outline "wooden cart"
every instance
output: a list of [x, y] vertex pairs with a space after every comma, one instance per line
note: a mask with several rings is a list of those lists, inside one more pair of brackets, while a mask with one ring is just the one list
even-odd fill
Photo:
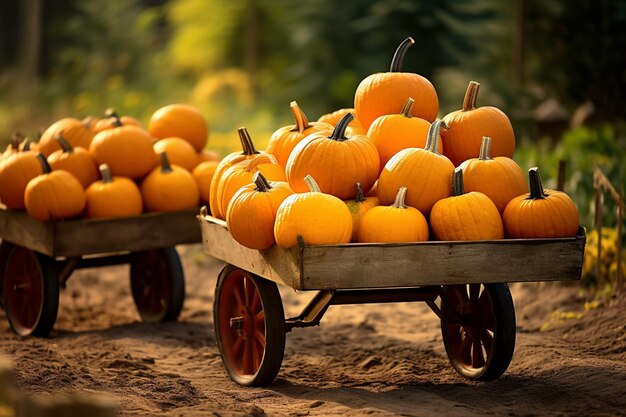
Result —
[[[219, 274], [214, 301], [214, 324], [217, 342], [226, 369], [232, 379], [242, 385], [262, 385], [271, 382], [279, 371], [283, 357], [286, 333], [294, 328], [318, 325], [330, 305], [349, 304], [424, 301], [440, 319], [444, 345], [452, 367], [467, 379], [486, 381], [496, 379], [506, 371], [513, 355], [516, 332], [515, 310], [507, 282], [567, 280], [580, 280], [586, 235], [581, 227], [577, 237], [557, 239], [515, 239], [484, 241], [400, 243], [392, 244], [355, 244], [308, 246], [302, 244], [288, 251], [275, 246], [265, 251], [251, 250], [240, 245], [230, 236], [224, 221], [208, 216], [205, 209], [199, 217], [205, 253], [228, 263]], [[298, 316], [286, 320], [276, 283], [300, 290], [317, 290], [317, 294]]]
[[59, 299], [59, 288], [65, 286], [73, 271], [77, 269], [130, 263], [130, 280], [133, 299], [143, 320], [150, 322], [175, 320], [181, 311], [184, 299], [184, 273], [174, 245], [201, 242], [201, 234], [197, 224], [197, 209], [168, 213], [151, 213], [133, 217], [45, 222], [34, 220], [24, 212], [0, 209], [0, 298], [12, 329], [21, 336], [47, 336], [56, 322]]

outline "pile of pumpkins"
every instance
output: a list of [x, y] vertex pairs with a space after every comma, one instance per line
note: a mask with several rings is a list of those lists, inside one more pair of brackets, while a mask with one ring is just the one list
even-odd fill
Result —
[[194, 107], [184, 104], [171, 104], [158, 109], [151, 117], [148, 129], [144, 129], [136, 119], [128, 116], [119, 117], [113, 110], [106, 111], [104, 118], [97, 120], [90, 118], [83, 121], [73, 118], [65, 118], [54, 123], [43, 132], [38, 143], [32, 143], [17, 136], [0, 157], [0, 202], [10, 210], [26, 210], [31, 217], [41, 221], [70, 219], [81, 216], [88, 218], [135, 216], [144, 212], [175, 211], [196, 207], [202, 202], [207, 202], [211, 177], [220, 160], [216, 153], [204, 149], [208, 138], [208, 125], [202, 114]]
[[303, 243], [308, 245], [358, 243], [410, 242], [430, 240], [484, 240], [510, 238], [546, 238], [575, 236], [579, 229], [578, 211], [572, 200], [562, 191], [544, 190], [537, 167], [529, 169], [529, 188], [522, 170], [512, 158], [515, 148], [515, 135], [509, 119], [501, 110], [491, 106], [477, 107], [478, 82], [470, 82], [461, 108], [437, 121], [438, 99], [434, 87], [427, 79], [417, 74], [402, 71], [404, 56], [414, 41], [409, 37], [396, 50], [389, 72], [373, 74], [364, 79], [357, 88], [353, 109], [343, 109], [323, 116], [316, 122], [310, 123], [295, 101], [290, 104], [296, 124], [281, 128], [273, 134], [266, 151], [256, 151], [246, 128], [238, 129], [243, 152], [230, 154], [218, 164], [211, 182], [209, 200], [212, 215], [226, 221], [229, 232], [236, 241], [250, 249], [265, 250], [275, 245], [290, 248]]

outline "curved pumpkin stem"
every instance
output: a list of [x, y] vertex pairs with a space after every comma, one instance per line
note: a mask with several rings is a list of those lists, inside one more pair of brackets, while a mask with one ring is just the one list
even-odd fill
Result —
[[305, 130], [311, 127], [305, 114], [298, 105], [296, 101], [292, 101], [290, 104], [290, 108], [295, 120], [295, 127], [290, 131], [297, 131], [301, 133]]
[[272, 188], [270, 184], [265, 177], [260, 171], [259, 171], [255, 173], [253, 178], [253, 182], [256, 186], [256, 191], [261, 192], [267, 192]]
[[71, 153], [75, 150], [74, 149], [70, 143], [63, 137], [61, 133], [60, 133], [56, 135], [55, 140], [58, 142], [62, 149], [64, 153]]
[[173, 171], [166, 151], [164, 151], [160, 153], [161, 165], [161, 172], [164, 173], [169, 173]]
[[415, 42], [412, 37], [409, 37], [400, 44], [395, 52], [391, 62], [390, 68], [390, 72], [402, 72], [403, 65], [405, 56], [407, 51]]
[[545, 194], [539, 172], [538, 167], [534, 167], [529, 169], [529, 177], [530, 193], [527, 199], [531, 199], [533, 200], [540, 199], [544, 199], [549, 196]]
[[321, 192], [321, 190], [316, 182], [311, 175], [307, 175], [304, 179], [304, 180], [308, 187], [311, 193], [312, 192]]
[[491, 153], [492, 140], [489, 136], [484, 136], [482, 139], [481, 146], [479, 154], [479, 160], [492, 160]]
[[365, 201], [365, 197], [362, 186], [360, 182], [357, 182], [356, 184], [357, 190], [357, 194], [355, 198], [355, 202], [360, 203], [364, 202]]
[[439, 149], [440, 132], [441, 128], [447, 129], [447, 124], [442, 120], [436, 120], [430, 125], [425, 146], [424, 149], [434, 153], [439, 154], [438, 147]]
[[394, 208], [405, 209], [407, 208], [405, 201], [408, 188], [403, 186], [404, 187], [400, 187], [397, 194], [394, 202], [393, 205]]
[[99, 166], [99, 170], [101, 174], [102, 178], [101, 182], [104, 183], [109, 183], [113, 182], [113, 180], [109, 166], [106, 164], [102, 164]]
[[470, 81], [464, 99], [463, 104], [462, 111], [467, 111], [472, 110], [476, 108], [478, 94], [480, 86], [479, 82], [474, 81]]
[[452, 190], [453, 196], [460, 196], [464, 194], [465, 194], [463, 180], [463, 172], [461, 167], [457, 167], [454, 171], [452, 181]]
[[17, 152], [19, 150], [19, 146], [22, 141], [25, 137], [19, 132], [15, 132], [12, 137], [11, 140], [10, 145], [11, 149]]
[[114, 120], [113, 122], [114, 126], [119, 127], [123, 126], [123, 123], [122, 123], [120, 118], [114, 109], [110, 108], [106, 110], [104, 114], [106, 118], [113, 118]]
[[345, 131], [349, 124], [354, 118], [353, 114], [349, 112], [341, 118], [341, 119], [334, 128], [333, 132], [329, 138], [336, 141], [344, 141], [349, 139], [345, 135]]
[[30, 151], [31, 142], [30, 139], [27, 138], [26, 137], [22, 143], [22, 152], [26, 152]]
[[260, 153], [255, 148], [249, 133], [245, 127], [240, 127], [242, 128], [238, 128], [238, 132], [243, 151], [242, 152], [243, 155], [249, 155], [256, 154]]
[[402, 109], [400, 114], [408, 118], [412, 118], [412, 108], [415, 102], [413, 98], [409, 97], [405, 103]]
[[49, 164], [44, 154], [38, 152], [37, 157], [37, 158], [42, 168], [42, 173], [44, 174], [48, 174], [52, 172], [52, 169]]
[[245, 167], [245, 171], [250, 172], [254, 172], [258, 170], [258, 166], [262, 164], [278, 164], [274, 156], [267, 154], [262, 154], [252, 159], [248, 160]]

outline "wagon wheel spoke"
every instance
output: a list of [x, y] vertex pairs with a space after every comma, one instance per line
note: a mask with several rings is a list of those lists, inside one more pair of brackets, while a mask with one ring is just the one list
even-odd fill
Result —
[[244, 343], [243, 338], [239, 337], [237, 337], [232, 349], [233, 354], [238, 358], [242, 358], [243, 356], [243, 351]]
[[254, 292], [253, 301], [251, 307], [251, 311], [256, 314], [256, 312], [257, 314], [262, 307], [259, 292], [257, 291]]
[[252, 354], [251, 343], [248, 342], [250, 341], [244, 341], [244, 345], [243, 366], [243, 373], [246, 374], [253, 374], [253, 372], [251, 368], [252, 366]]
[[472, 346], [473, 346], [472, 351], [472, 366], [475, 368], [482, 368], [485, 364], [485, 360], [483, 352], [482, 345], [479, 339], [474, 339]]
[[478, 310], [483, 324], [489, 331], [495, 332], [496, 325], [494, 312], [487, 291], [483, 291], [478, 300]]
[[263, 310], [260, 310], [254, 317], [254, 322], [255, 324], [259, 324], [264, 323], [265, 318], [265, 314]]
[[479, 297], [481, 284], [469, 284], [469, 299], [474, 303], [478, 302]]
[[244, 287], [243, 280], [241, 285], [237, 285], [233, 287], [233, 295], [235, 298], [237, 309], [237, 311], [236, 315], [242, 310], [245, 305], [242, 292], [243, 292], [243, 285]]
[[461, 331], [461, 342], [458, 348], [457, 356], [462, 363], [469, 364], [471, 363], [471, 355], [472, 339], [467, 335], [463, 335], [463, 330], [459, 330]]
[[260, 362], [261, 360], [262, 354], [259, 354], [258, 346], [255, 339], [254, 338], [249, 341], [249, 342], [251, 346], [252, 358], [252, 363], [253, 367], [251, 373], [256, 373], [260, 366]]
[[489, 356], [493, 345], [493, 336], [486, 330], [488, 329], [482, 329], [480, 339], [485, 349], [487, 356]]
[[256, 291], [255, 285], [251, 281], [248, 277], [244, 278], [244, 288], [245, 306], [249, 309], [252, 305], [254, 294]]
[[263, 348], [261, 349], [265, 349], [266, 344], [265, 335], [263, 331], [257, 329], [254, 333], [254, 338], [257, 343]]

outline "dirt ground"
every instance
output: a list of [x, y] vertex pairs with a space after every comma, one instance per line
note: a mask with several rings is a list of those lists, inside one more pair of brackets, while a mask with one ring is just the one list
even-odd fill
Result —
[[[537, 284], [511, 285], [518, 321], [516, 351], [506, 375], [492, 383], [471, 383], [458, 376], [449, 365], [443, 346], [438, 319], [424, 303], [410, 303], [331, 307], [319, 327], [295, 330], [288, 335], [284, 364], [275, 382], [267, 388], [242, 388], [231, 381], [223, 368], [213, 332], [212, 315], [213, 292], [220, 263], [203, 255], [199, 246], [180, 247], [187, 277], [187, 299], [179, 322], [155, 325], [141, 323], [130, 296], [127, 266], [77, 271], [62, 294], [58, 321], [50, 339], [20, 339], [12, 333], [0, 309], [0, 352], [13, 361], [19, 386], [27, 392], [45, 395], [60, 392], [108, 392], [117, 399], [123, 416], [240, 416], [287, 415], [294, 416], [361, 415], [452, 416], [603, 416], [626, 415], [626, 301], [623, 293], [599, 304], [585, 304], [575, 286]], [[313, 295], [282, 288], [286, 314], [295, 316]]]

